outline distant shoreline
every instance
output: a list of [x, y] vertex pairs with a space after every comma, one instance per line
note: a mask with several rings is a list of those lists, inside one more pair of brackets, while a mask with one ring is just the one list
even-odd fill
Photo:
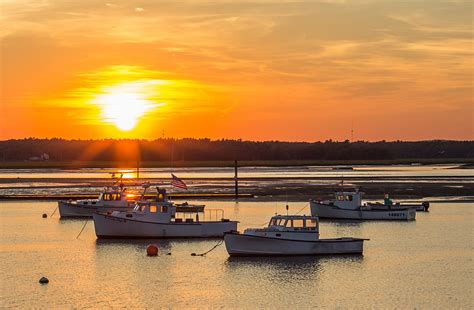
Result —
[[[464, 169], [474, 169], [474, 158], [447, 158], [415, 159], [366, 160], [266, 160], [244, 161], [238, 161], [239, 167], [264, 167], [303, 166], [342, 166], [365, 165], [421, 165], [444, 164], [454, 164], [459, 165]], [[0, 169], [69, 169], [92, 168], [126, 168], [133, 169], [137, 167], [137, 161], [48, 161], [0, 161]], [[234, 161], [144, 161], [139, 163], [140, 168], [181, 168], [204, 167], [234, 167]]]

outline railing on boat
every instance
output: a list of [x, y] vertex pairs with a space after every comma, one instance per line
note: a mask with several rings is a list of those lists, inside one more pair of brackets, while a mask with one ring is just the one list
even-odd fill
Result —
[[225, 218], [224, 217], [224, 210], [222, 209], [205, 209], [204, 212], [177, 212], [176, 215], [176, 219], [180, 219], [185, 222], [196, 221], [196, 222], [203, 221], [220, 221]]

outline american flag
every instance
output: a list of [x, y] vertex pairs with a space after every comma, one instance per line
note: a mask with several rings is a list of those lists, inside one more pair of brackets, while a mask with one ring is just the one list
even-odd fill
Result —
[[188, 189], [186, 184], [180, 179], [173, 174], [171, 174], [172, 178], [171, 184], [172, 186], [187, 190]]

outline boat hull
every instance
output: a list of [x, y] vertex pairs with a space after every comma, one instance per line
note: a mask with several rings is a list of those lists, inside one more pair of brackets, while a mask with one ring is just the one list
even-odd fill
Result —
[[416, 212], [415, 208], [398, 209], [386, 210], [354, 210], [342, 209], [335, 206], [315, 202], [311, 200], [310, 205], [311, 213], [313, 216], [317, 216], [321, 218], [334, 219], [361, 220], [393, 220], [404, 221], [415, 220], [416, 216]]
[[424, 203], [418, 204], [395, 204], [391, 206], [387, 206], [383, 204], [377, 203], [370, 203], [368, 204], [372, 209], [389, 210], [389, 208], [392, 210], [403, 209], [410, 208], [414, 208], [418, 212], [429, 212], [429, 203], [425, 202]]
[[93, 214], [96, 212], [119, 211], [130, 211], [134, 208], [131, 205], [127, 207], [122, 206], [118, 207], [109, 206], [91, 205], [82, 205], [65, 201], [59, 201], [58, 204], [59, 213], [61, 218], [70, 217], [88, 217], [92, 218]]
[[235, 233], [226, 233], [224, 237], [226, 249], [230, 256], [285, 256], [308, 255], [327, 255], [362, 254], [363, 250], [363, 245], [364, 239], [350, 238], [321, 239], [313, 241], [308, 241], [273, 238]]
[[197, 222], [189, 223], [160, 223], [144, 221], [139, 219], [131, 218], [124, 218], [104, 213], [93, 213], [95, 231], [98, 238], [202, 238], [223, 237], [224, 233], [237, 229], [237, 221], [232, 221]]

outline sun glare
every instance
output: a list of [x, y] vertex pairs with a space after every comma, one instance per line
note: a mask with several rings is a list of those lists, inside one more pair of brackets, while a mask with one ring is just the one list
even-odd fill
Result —
[[117, 128], [123, 131], [129, 131], [135, 128], [139, 119], [152, 109], [163, 104], [158, 104], [154, 102], [150, 98], [157, 95], [156, 86], [152, 92], [151, 86], [159, 84], [159, 81], [140, 81], [136, 82], [129, 82], [109, 87], [104, 88], [101, 94], [97, 95], [94, 100], [94, 102], [101, 107], [103, 121], [114, 124]]

